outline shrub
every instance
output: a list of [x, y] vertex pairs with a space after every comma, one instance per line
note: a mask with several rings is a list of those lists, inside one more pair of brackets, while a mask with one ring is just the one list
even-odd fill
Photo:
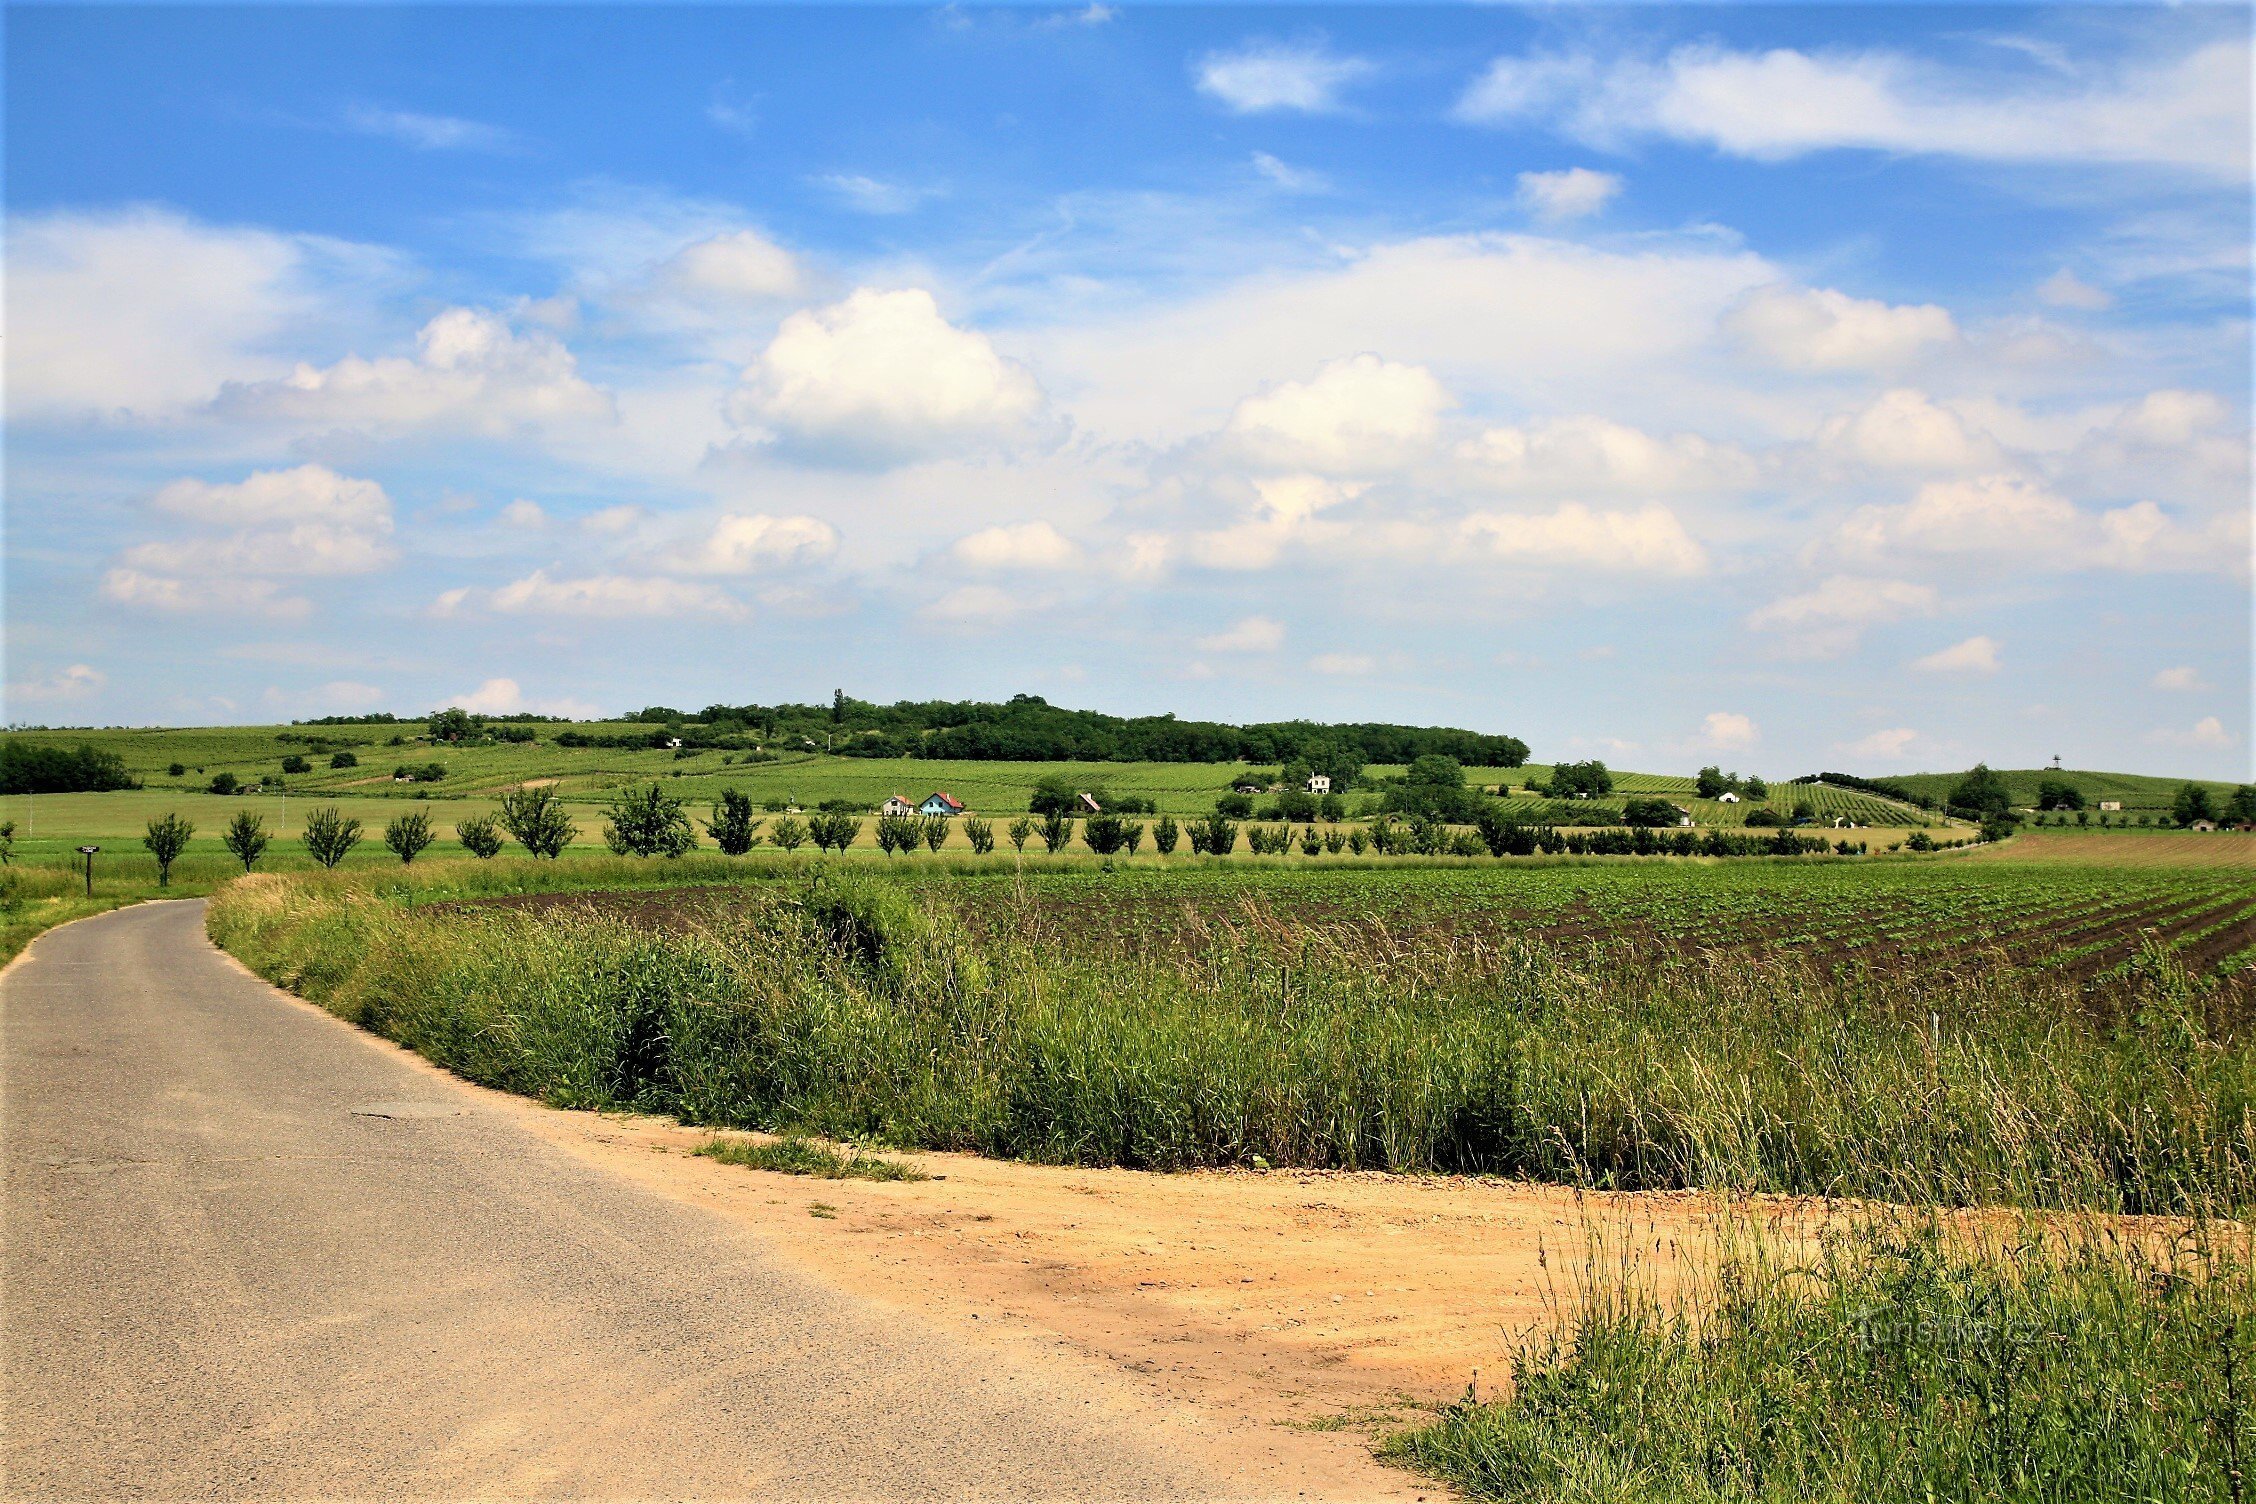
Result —
[[1314, 827], [1310, 826], [1304, 830], [1300, 840], [1300, 848], [1303, 855], [1313, 857], [1320, 855], [1325, 849], [1325, 838], [1318, 833]]
[[169, 776], [176, 778], [184, 776], [187, 770], [184, 764], [175, 762], [168, 766], [167, 772]]
[[1082, 839], [1093, 853], [1109, 856], [1120, 851], [1125, 843], [1125, 824], [1119, 816], [1108, 811], [1091, 815], [1082, 822]]
[[1657, 798], [1632, 798], [1624, 802], [1621, 816], [1622, 822], [1632, 827], [1659, 828], [1677, 826], [1682, 814], [1675, 805], [1668, 800]]
[[842, 855], [857, 840], [864, 824], [862, 820], [842, 810], [820, 811], [809, 819], [809, 829], [812, 838], [820, 850], [835, 850]]
[[351, 751], [338, 751], [331, 756], [329, 765], [333, 769], [349, 769], [358, 767], [358, 757]]
[[1031, 819], [1022, 816], [1014, 820], [1007, 830], [1007, 836], [1016, 851], [1022, 853], [1028, 842], [1035, 834], [1036, 828]]
[[239, 778], [231, 772], [223, 771], [212, 778], [208, 786], [208, 792], [214, 795], [233, 795], [238, 793], [242, 786]]
[[1155, 849], [1161, 856], [1171, 855], [1177, 847], [1180, 836], [1180, 829], [1172, 816], [1162, 815], [1152, 825], [1152, 836]]
[[54, 792], [99, 792], [140, 787], [139, 782], [130, 776], [120, 755], [83, 744], [73, 751], [33, 745], [19, 740], [0, 741], [0, 794], [34, 794]]
[[926, 817], [921, 824], [920, 833], [924, 844], [931, 853], [937, 854], [949, 838], [952, 823], [948, 817]]
[[964, 822], [964, 833], [975, 854], [984, 855], [991, 853], [996, 843], [994, 831], [989, 822], [980, 817], [967, 817]]
[[418, 810], [392, 820], [385, 827], [384, 842], [400, 859], [403, 865], [409, 865], [419, 853], [429, 846], [436, 836], [428, 812]]
[[503, 844], [503, 837], [495, 821], [489, 817], [479, 816], [460, 821], [455, 828], [456, 837], [460, 844], [475, 857], [482, 860], [489, 859], [497, 855]]
[[1254, 809], [1252, 797], [1232, 791], [1217, 798], [1214, 809], [1215, 814], [1235, 820], [1245, 820], [1253, 817]]
[[683, 800], [668, 793], [656, 782], [618, 794], [606, 805], [607, 817], [603, 832], [607, 846], [617, 855], [680, 857], [698, 845], [694, 824], [685, 811]]
[[876, 825], [875, 838], [878, 847], [889, 856], [913, 850], [920, 842], [920, 832], [915, 821], [908, 816], [888, 814], [880, 817]]
[[1370, 844], [1370, 839], [1364, 829], [1359, 827], [1348, 832], [1345, 843], [1352, 854], [1359, 857], [1364, 855]]
[[1057, 813], [1051, 813], [1045, 817], [1038, 829], [1047, 853], [1054, 855], [1061, 851], [1072, 839], [1075, 827], [1074, 820]]
[[747, 854], [761, 840], [758, 831], [763, 821], [753, 815], [751, 799], [738, 789], [723, 790], [713, 810], [713, 817], [706, 827], [721, 852], [729, 857]]
[[1752, 809], [1745, 816], [1743, 822], [1746, 827], [1777, 827], [1785, 825], [1784, 819], [1776, 811], [1766, 807]]
[[1192, 824], [1194, 850], [1216, 856], [1225, 856], [1234, 851], [1238, 834], [1238, 826], [1218, 812]]
[[286, 775], [297, 775], [309, 773], [312, 769], [309, 762], [302, 754], [291, 754], [281, 758], [280, 771]]
[[251, 872], [269, 844], [269, 836], [264, 832], [262, 816], [247, 811], [237, 811], [222, 837], [223, 844], [228, 851], [242, 862], [246, 873]]
[[[159, 887], [168, 887], [170, 868], [186, 848], [195, 828], [193, 824], [176, 813], [169, 813], [148, 821], [143, 843], [157, 863]], [[12, 825], [8, 833], [12, 838]]]
[[787, 852], [794, 852], [809, 839], [810, 832], [806, 824], [797, 817], [786, 813], [777, 818], [769, 835], [773, 844]]
[[338, 806], [316, 808], [307, 818], [300, 838], [308, 852], [323, 868], [334, 869], [362, 838], [360, 820], [344, 815]]
[[16, 836], [16, 826], [14, 821], [0, 821], [0, 867], [7, 867], [12, 859], [12, 851]]
[[504, 793], [499, 802], [498, 818], [503, 828], [534, 857], [557, 858], [577, 836], [578, 831], [552, 787], [542, 786], [513, 789]]

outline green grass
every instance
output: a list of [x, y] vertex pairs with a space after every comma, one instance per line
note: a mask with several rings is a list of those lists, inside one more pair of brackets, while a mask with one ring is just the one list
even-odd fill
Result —
[[1573, 1294], [1555, 1297], [1550, 1321], [1520, 1348], [1508, 1398], [1448, 1406], [1433, 1423], [1391, 1439], [1386, 1454], [1482, 1499], [1551, 1504], [1788, 1504], [1928, 1504], [1932, 1501], [2242, 1501], [2256, 1454], [2256, 1298], [2245, 1229], [2196, 1226], [2173, 1239], [2097, 1226], [2029, 1227], [2003, 1241], [1979, 1241], [1914, 1218], [1866, 1219], [1826, 1234], [1814, 1251], [1750, 1219], [1731, 1224], [1709, 1274], [1665, 1301], [1655, 1294], [1645, 1255], [1596, 1250]]
[[856, 1150], [844, 1152], [802, 1136], [789, 1135], [766, 1141], [715, 1138], [695, 1151], [699, 1155], [743, 1168], [825, 1179], [858, 1179], [888, 1182], [924, 1181], [929, 1176], [900, 1161]]
[[[2023, 769], [1998, 771], [2015, 806], [2032, 808], [2038, 803], [2040, 782], [2051, 780], [2067, 782], [2080, 789], [2093, 811], [2101, 801], [2120, 801], [2129, 814], [2169, 811], [2179, 788], [2189, 780], [2208, 790], [2214, 802], [2228, 801], [2239, 785], [2218, 781], [2079, 770]], [[1919, 773], [1892, 779], [1941, 803], [1965, 773]]]
[[[1918, 864], [1825, 867], [1757, 863], [1640, 870], [1626, 866], [1370, 870], [1210, 869], [1218, 901], [1109, 928], [1099, 919], [1140, 886], [1164, 894], [1170, 874], [1059, 873], [1063, 904], [1038, 874], [887, 880], [862, 868], [750, 867], [734, 893], [657, 929], [595, 910], [433, 909], [431, 900], [508, 877], [499, 864], [243, 881], [213, 900], [212, 935], [261, 973], [474, 1079], [572, 1107], [644, 1107], [719, 1126], [806, 1128], [827, 1137], [1052, 1161], [1165, 1168], [1240, 1163], [1496, 1173], [1623, 1189], [1710, 1187], [1928, 1202], [2175, 1212], [2256, 1204], [2256, 1057], [2227, 998], [2156, 953], [2109, 979], [2102, 995], [2044, 966], [1822, 966], [1788, 933], [1768, 950], [1724, 955], [1631, 928], [1620, 944], [1546, 941], [1507, 909], [1494, 927], [1468, 926], [1467, 914], [1546, 888], [1581, 927], [1662, 907], [1717, 930], [1798, 897], [1807, 923], [1853, 927], [1861, 908], [1892, 893], [1904, 933], [1926, 936], [1942, 911], [1905, 905]], [[1976, 929], [2061, 885], [2058, 869], [1971, 868], [1947, 908]], [[2218, 873], [2152, 874], [2199, 904]], [[1314, 922], [1309, 905], [1328, 891], [1351, 922]], [[1795, 887], [1806, 873], [1874, 874], [1872, 888], [1833, 878]]]

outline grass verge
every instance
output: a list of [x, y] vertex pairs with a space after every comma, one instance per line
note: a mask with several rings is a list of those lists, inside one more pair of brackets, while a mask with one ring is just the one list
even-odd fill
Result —
[[927, 1174], [899, 1161], [857, 1150], [842, 1151], [802, 1136], [787, 1135], [773, 1140], [714, 1139], [696, 1149], [698, 1155], [743, 1168], [824, 1179], [856, 1179], [887, 1182], [909, 1182], [930, 1179]]

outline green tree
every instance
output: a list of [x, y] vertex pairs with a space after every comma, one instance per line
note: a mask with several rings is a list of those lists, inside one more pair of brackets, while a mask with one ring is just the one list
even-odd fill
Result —
[[1131, 856], [1137, 854], [1145, 833], [1145, 827], [1142, 822], [1130, 821], [1123, 826], [1122, 837], [1124, 849]]
[[1252, 817], [1254, 807], [1252, 797], [1233, 790], [1217, 797], [1214, 808], [1215, 813], [1225, 818], [1236, 820], [1243, 820]]
[[479, 816], [461, 820], [455, 828], [456, 837], [460, 844], [475, 857], [482, 860], [490, 859], [497, 855], [503, 844], [503, 836], [496, 822], [491, 817]]
[[1218, 811], [1200, 822], [1195, 822], [1194, 827], [1200, 838], [1200, 844], [1208, 855], [1225, 856], [1234, 850], [1238, 834], [1238, 826]]
[[1946, 801], [1950, 807], [1980, 817], [2005, 814], [2011, 807], [2010, 791], [2003, 778], [1981, 762], [1956, 782]]
[[498, 818], [504, 830], [534, 857], [557, 858], [577, 837], [578, 831], [560, 799], [550, 786], [522, 787], [505, 792], [499, 801]]
[[290, 754], [281, 759], [280, 770], [284, 775], [299, 775], [311, 772], [311, 764], [302, 754]]
[[920, 833], [914, 820], [907, 816], [888, 814], [880, 816], [876, 826], [875, 837], [878, 847], [889, 856], [912, 850], [919, 844]]
[[306, 819], [301, 838], [309, 854], [324, 868], [334, 869], [362, 838], [360, 820], [344, 815], [339, 807], [333, 805], [315, 809]]
[[269, 844], [269, 838], [263, 827], [262, 817], [248, 811], [237, 811], [222, 837], [223, 844], [228, 851], [242, 862], [246, 873], [251, 872]]
[[[157, 863], [160, 888], [169, 886], [170, 868], [186, 848], [196, 826], [176, 813], [169, 813], [148, 821], [143, 843]], [[12, 825], [7, 833], [12, 837]]]
[[1718, 766], [1710, 765], [1700, 769], [1696, 778], [1696, 793], [1699, 798], [1707, 800], [1716, 800], [1725, 792], [1733, 791], [1738, 781], [1735, 776], [1727, 776]]
[[241, 785], [239, 778], [231, 772], [223, 771], [212, 778], [207, 789], [210, 793], [216, 795], [233, 795], [239, 792]]
[[1075, 821], [1059, 813], [1052, 813], [1043, 820], [1039, 829], [1046, 851], [1050, 854], [1057, 854], [1072, 840], [1075, 827]]
[[1681, 818], [1680, 812], [1675, 805], [1667, 800], [1658, 798], [1631, 798], [1624, 802], [1622, 817], [1623, 823], [1631, 827], [1658, 828], [1676, 826]]
[[1179, 843], [1180, 831], [1176, 821], [1170, 816], [1162, 815], [1152, 825], [1152, 836], [1155, 849], [1162, 857], [1172, 855]]
[[992, 825], [984, 819], [974, 816], [965, 818], [963, 829], [966, 837], [975, 855], [991, 854], [997, 841]]
[[16, 826], [14, 820], [0, 822], [0, 868], [10, 864], [12, 860], [12, 851], [16, 836]]
[[2235, 792], [2227, 806], [2225, 813], [2236, 824], [2256, 823], [2256, 785], [2241, 785]]
[[949, 817], [926, 817], [921, 824], [920, 833], [924, 844], [931, 853], [937, 854], [948, 839], [952, 826]]
[[167, 772], [169, 776], [176, 778], [184, 776], [187, 770], [185, 765], [177, 761], [168, 765]]
[[427, 734], [435, 741], [454, 742], [475, 734], [483, 724], [482, 718], [473, 716], [459, 707], [451, 707], [430, 716], [426, 728]]
[[2198, 820], [2213, 820], [2216, 813], [2208, 790], [2200, 785], [2189, 782], [2180, 786], [2173, 800], [2172, 810], [2173, 818], [2180, 827], [2189, 827]]
[[2045, 779], [2039, 781], [2037, 808], [2049, 811], [2061, 810], [2074, 811], [2085, 809], [2086, 801], [2083, 792], [2076, 784], [2065, 780]]
[[403, 865], [408, 865], [435, 840], [435, 832], [429, 815], [426, 811], [416, 810], [386, 823], [384, 834], [385, 845], [400, 857]]
[[1120, 817], [1108, 811], [1091, 815], [1082, 822], [1082, 839], [1093, 853], [1109, 856], [1118, 852], [1125, 843], [1125, 824]]
[[1745, 781], [1745, 792], [1748, 799], [1759, 801], [1767, 800], [1769, 789], [1766, 781], [1759, 777], [1751, 776]]
[[1559, 798], [1598, 798], [1613, 792], [1613, 777], [1604, 761], [1593, 760], [1560, 764], [1554, 768], [1548, 787], [1552, 796]]
[[758, 832], [763, 820], [755, 816], [751, 799], [738, 789], [724, 789], [713, 809], [713, 817], [705, 826], [723, 855], [738, 856], [748, 853], [761, 840]]
[[657, 782], [618, 793], [606, 805], [607, 816], [603, 831], [604, 839], [615, 855], [678, 858], [697, 846], [697, 835], [681, 799], [667, 793]]
[[777, 818], [770, 833], [770, 839], [775, 845], [788, 853], [794, 852], [808, 840], [810, 833], [806, 824], [796, 816], [786, 813]]
[[1030, 838], [1034, 836], [1036, 829], [1034, 822], [1029, 818], [1022, 816], [1012, 822], [1005, 833], [1016, 851], [1022, 854]]
[[357, 755], [350, 751], [337, 751], [330, 757], [330, 768], [335, 769], [350, 769], [358, 766]]

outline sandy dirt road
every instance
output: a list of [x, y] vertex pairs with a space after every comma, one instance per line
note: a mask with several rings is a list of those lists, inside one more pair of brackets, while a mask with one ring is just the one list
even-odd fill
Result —
[[0, 1213], [2, 1485], [9, 1499], [556, 1498], [1418, 1498], [1432, 1492], [1372, 1463], [1355, 1439], [1278, 1426], [1172, 1396], [1138, 1369], [1035, 1322], [988, 1321], [934, 1262], [880, 1281], [885, 1262], [802, 1257], [810, 1192], [746, 1193], [775, 1179], [681, 1156], [677, 1143], [584, 1114], [557, 1113], [466, 1085], [261, 983], [207, 944], [198, 902], [131, 907], [47, 934], [0, 979]]

